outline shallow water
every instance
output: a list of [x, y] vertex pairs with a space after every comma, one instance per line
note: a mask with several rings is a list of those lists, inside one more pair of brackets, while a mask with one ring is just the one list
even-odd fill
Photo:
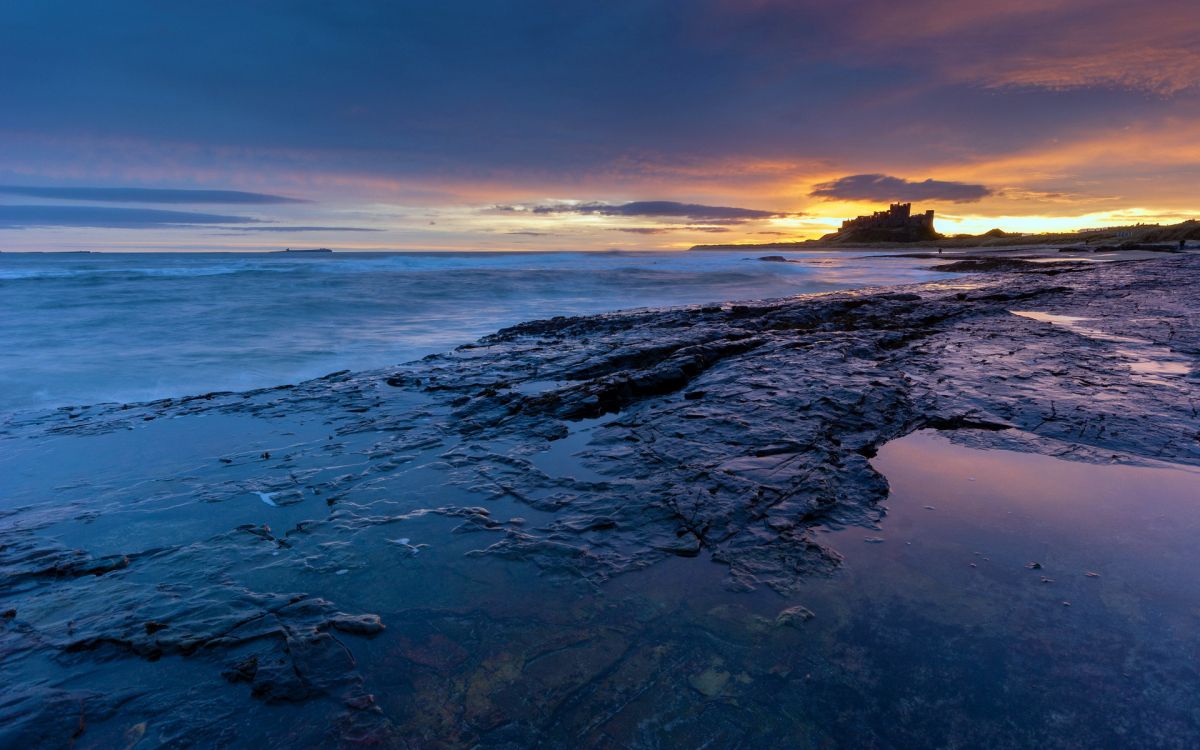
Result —
[[[769, 593], [733, 594], [721, 588], [722, 568], [701, 557], [683, 558], [614, 580], [599, 589], [549, 582], [516, 565], [506, 570], [430, 554], [404, 599], [430, 607], [419, 618], [403, 607], [387, 614], [405, 630], [398, 648], [382, 638], [368, 644], [374, 685], [402, 725], [451, 745], [464, 740], [451, 719], [492, 726], [485, 739], [507, 736], [523, 747], [1193, 747], [1200, 737], [1199, 654], [1200, 581], [1192, 573], [1200, 560], [1191, 529], [1200, 528], [1200, 475], [1190, 470], [1072, 463], [1042, 456], [960, 447], [927, 431], [885, 445], [874, 464], [889, 477], [893, 491], [878, 529], [827, 529], [821, 533], [846, 559], [834, 577], [810, 581], [792, 598]], [[815, 613], [810, 621], [780, 615], [798, 604]], [[562, 473], [577, 473], [565, 449], [557, 454]], [[449, 582], [437, 568], [455, 571]]]
[[[86, 601], [104, 620], [142, 607], [143, 591], [302, 591], [329, 599], [346, 612], [378, 612], [388, 629], [372, 639], [341, 636], [357, 674], [398, 736], [418, 747], [1194, 747], [1200, 738], [1200, 591], [1194, 530], [1200, 527], [1200, 474], [1177, 467], [1082, 464], [1036, 455], [961, 447], [935, 431], [916, 433], [883, 446], [873, 463], [893, 488], [877, 528], [824, 528], [817, 533], [845, 558], [835, 575], [808, 580], [793, 596], [726, 591], [723, 567], [702, 554], [676, 558], [598, 585], [521, 562], [471, 554], [508, 534], [468, 518], [428, 512], [444, 506], [485, 506], [492, 521], [539, 527], [570, 512], [538, 510], [504, 491], [502, 482], [464, 488], [455, 478], [454, 453], [472, 446], [415, 444], [383, 482], [358, 481], [331, 506], [304, 488], [326, 477], [360, 472], [383, 434], [339, 434], [346, 447], [320, 460], [293, 458], [289, 447], [322, 445], [333, 427], [316, 415], [286, 418], [182, 417], [108, 435], [44, 440], [0, 460], [6, 509], [26, 506], [18, 518], [42, 535], [101, 554], [167, 548], [124, 574], [80, 579], [76, 601], [15, 597], [16, 625], [51, 632], [55, 618], [72, 617], [84, 628], [94, 616], [78, 608]], [[123, 747], [132, 731], [154, 744], [187, 741], [219, 746], [315, 747], [345, 732], [339, 700], [317, 699], [298, 705], [265, 703], [219, 675], [226, 653], [145, 660], [105, 649], [54, 657], [16, 648], [3, 666], [10, 685], [58, 687], [128, 696], [109, 716], [91, 709], [77, 748]], [[509, 446], [513, 460], [529, 460], [547, 474], [603, 483], [605, 470], [578, 455], [606, 419], [572, 425], [572, 435], [550, 444]], [[325, 519], [280, 547], [232, 530], [240, 524], [268, 525], [278, 536], [307, 519]], [[71, 474], [14, 476], [7, 468], [35, 463], [71, 465]], [[137, 456], [144, 470], [136, 481], [109, 460], [111, 449]], [[262, 504], [255, 492], [282, 492], [278, 506]], [[70, 732], [83, 709], [59, 717]]]
[[1116, 335], [1085, 325], [1091, 318], [1034, 311], [1014, 311], [1014, 315], [1066, 328], [1084, 337], [1097, 341], [1125, 344], [1114, 349], [1117, 354], [1127, 360], [1130, 370], [1148, 382], [1162, 382], [1160, 376], [1187, 376], [1191, 371], [1192, 359], [1171, 349], [1140, 338]]
[[846, 253], [787, 253], [800, 263], [760, 263], [752, 252], [561, 253], [431, 253], [303, 255], [269, 254], [0, 254], [0, 391], [0, 411], [109, 401], [124, 402], [277, 385], [345, 369], [358, 370], [392, 365], [463, 344], [499, 328], [537, 318], [634, 308], [761, 298], [944, 278], [925, 269], [929, 261], [868, 257]]

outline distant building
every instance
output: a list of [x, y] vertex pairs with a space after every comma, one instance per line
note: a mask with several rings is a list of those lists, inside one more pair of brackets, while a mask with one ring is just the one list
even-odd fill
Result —
[[844, 221], [839, 231], [822, 239], [840, 242], [914, 242], [935, 240], [941, 237], [934, 228], [934, 210], [929, 210], [913, 216], [911, 203], [896, 203], [889, 206], [888, 210]]

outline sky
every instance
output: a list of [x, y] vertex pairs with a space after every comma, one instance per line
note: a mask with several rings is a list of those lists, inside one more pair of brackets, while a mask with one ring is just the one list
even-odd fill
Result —
[[339, 2], [332, 0], [208, 0], [196, 3], [123, 0], [6, 0], [0, 8], [0, 250], [268, 250], [294, 248], [457, 250], [683, 249], [697, 243], [789, 241], [819, 237], [849, 218], [900, 200], [936, 210], [942, 232], [1035, 231], [1177, 221], [1200, 216], [1200, 5], [1194, 0], [611, 0], [602, 3], [490, 0]]

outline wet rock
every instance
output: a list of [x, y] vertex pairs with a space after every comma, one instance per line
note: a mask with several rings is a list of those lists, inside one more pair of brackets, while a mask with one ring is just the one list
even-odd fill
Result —
[[148, 722], [140, 722], [129, 727], [124, 733], [122, 738], [124, 743], [123, 750], [131, 750], [138, 745], [145, 736], [148, 726]]
[[422, 641], [415, 641], [402, 636], [397, 651], [401, 657], [419, 666], [430, 668], [441, 673], [448, 674], [465, 662], [469, 657], [468, 651], [462, 646], [441, 633], [434, 633]]
[[385, 627], [378, 615], [370, 614], [363, 614], [359, 615], [337, 615], [329, 620], [329, 624], [335, 629], [344, 632], [359, 635], [374, 635], [383, 631]]
[[815, 613], [800, 604], [792, 607], [785, 609], [776, 616], [775, 623], [776, 627], [799, 627], [815, 617]]
[[7, 685], [4, 700], [0, 705], [0, 747], [34, 749], [77, 746], [86, 743], [89, 726], [112, 717], [136, 695], [127, 690], [113, 691], [107, 694], [85, 690], [71, 690], [51, 688], [39, 685], [21, 686]]
[[[814, 526], [877, 523], [888, 487], [868, 461], [879, 445], [924, 426], [953, 430], [953, 440], [1033, 451], [1066, 451], [1078, 461], [1171, 461], [1200, 466], [1199, 379], [1139, 376], [1116, 344], [1016, 318], [1010, 309], [1031, 309], [1090, 318], [1089, 327], [1110, 336], [1136, 337], [1194, 358], [1200, 350], [1200, 285], [1179, 282], [1200, 274], [1200, 258], [1175, 257], [1070, 270], [1048, 284], [1046, 267], [879, 292], [844, 292], [791, 299], [535, 321], [499, 332], [472, 346], [396, 368], [245, 393], [14, 416], [0, 424], [0, 436], [29, 443], [158, 429], [175, 417], [210, 416], [286, 423], [303, 414], [316, 435], [277, 435], [275, 460], [257, 442], [221, 447], [230, 463], [204, 458], [159, 483], [133, 471], [86, 488], [54, 490], [61, 509], [28, 494], [11, 502], [0, 526], [0, 598], [18, 608], [0, 629], [0, 675], [23, 692], [0, 707], [0, 746], [68, 746], [78, 726], [120, 708], [105, 695], [43, 691], [27, 682], [34, 658], [61, 683], [97, 673], [96, 660], [224, 672], [235, 696], [336, 706], [348, 714], [328, 727], [368, 741], [392, 736], [345, 645], [348, 637], [378, 633], [373, 616], [349, 614], [335, 601], [351, 577], [386, 582], [390, 564], [417, 568], [426, 558], [407, 559], [410, 520], [444, 521], [471, 558], [494, 557], [539, 567], [547, 576], [591, 585], [702, 549], [727, 570], [727, 587], [795, 592], [806, 578], [829, 574], [841, 561]], [[562, 717], [583, 710], [563, 697], [603, 694], [624, 706], [659, 667], [710, 675], [682, 694], [721, 697], [736, 688], [738, 670], [658, 651], [617, 634], [573, 634], [573, 641], [470, 661], [468, 614], [421, 615], [380, 635], [371, 649], [388, 650], [403, 633], [406, 663], [421, 680], [446, 680], [448, 671], [470, 671], [447, 697], [462, 713], [436, 717], [450, 747], [508, 725], [517, 708]], [[104, 550], [73, 549], [56, 540], [66, 524], [92, 524], [98, 539], [109, 517], [82, 515], [80, 505], [154, 512], [195, 501], [206, 503], [196, 519], [219, 518], [228, 501], [255, 523], [159, 529], [168, 541], [151, 549], [139, 535], [107, 534]], [[267, 507], [248, 494], [251, 488], [275, 493], [311, 488], [329, 507], [310, 507], [305, 522], [278, 536], [260, 522], [270, 514], [290, 528], [304, 505]], [[776, 625], [800, 627], [813, 613], [792, 607], [771, 621], [740, 615], [728, 638], [760, 639]], [[571, 470], [552, 477], [529, 459], [550, 441], [582, 434], [570, 451]], [[451, 505], [438, 491], [471, 491], [496, 511]], [[488, 638], [503, 645], [520, 637], [519, 623]], [[422, 624], [434, 618], [452, 636], [438, 642]], [[583, 718], [576, 737], [597, 738], [603, 730]], [[508, 736], [518, 743], [535, 735], [518, 726]], [[582, 480], [588, 467], [603, 467], [603, 479]], [[121, 730], [144, 716], [122, 716]]]
[[294, 671], [289, 661], [280, 657], [271, 657], [256, 663], [253, 676], [250, 680], [252, 696], [268, 703], [298, 703], [321, 695], [322, 691]]
[[258, 667], [258, 656], [252, 656], [233, 664], [221, 673], [223, 677], [231, 682], [251, 682], [257, 673]]
[[584, 517], [574, 517], [563, 519], [561, 525], [566, 528], [576, 532], [593, 531], [600, 531], [616, 528], [617, 522], [614, 518], [607, 516], [586, 516]]
[[709, 668], [704, 671], [689, 678], [689, 685], [700, 694], [708, 698], [713, 698], [720, 694], [729, 682], [731, 674], [714, 666]]
[[962, 260], [955, 262], [941, 264], [931, 267], [931, 270], [943, 272], [970, 273], [1027, 271], [1035, 270], [1040, 271], [1057, 268], [1079, 266], [1076, 262], [1068, 261], [1038, 262], [1014, 258], [996, 257], [987, 257]]
[[658, 545], [658, 549], [669, 553], [675, 555], [686, 557], [692, 557], [696, 556], [700, 553], [702, 546], [700, 538], [690, 531], [685, 531], [675, 539]]

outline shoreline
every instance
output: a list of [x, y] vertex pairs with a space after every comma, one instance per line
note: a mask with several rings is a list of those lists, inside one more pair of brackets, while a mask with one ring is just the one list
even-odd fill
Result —
[[[759, 299], [815, 291], [938, 278], [918, 267], [921, 261], [886, 262], [841, 255], [807, 267], [768, 267], [731, 252], [699, 257], [677, 253], [611, 254], [559, 253], [533, 256], [486, 254], [340, 254], [314, 263], [284, 255], [127, 255], [79, 256], [90, 260], [29, 256], [0, 266], [0, 282], [12, 304], [31, 311], [0, 331], [0, 342], [24, 355], [4, 369], [0, 411], [176, 397], [212, 390], [242, 390], [296, 382], [341, 369], [362, 370], [385, 367], [467, 343], [500, 327], [555, 314], [584, 314], [735, 299]], [[63, 338], [65, 329], [83, 336], [71, 346]], [[56, 305], [58, 299], [74, 299], [73, 306]]]
[[[389, 586], [428, 586], [411, 565], [470, 566], [471, 575], [499, 575], [499, 597], [507, 574], [600, 592], [615, 581], [696, 561], [706, 565], [708, 585], [788, 604], [807, 582], [837, 572], [842, 557], [814, 529], [875, 525], [889, 484], [870, 464], [880, 446], [923, 429], [941, 430], [959, 445], [1009, 449], [1098, 464], [1200, 466], [1199, 434], [1200, 286], [1200, 257], [1188, 256], [955, 277], [946, 281], [735, 304], [715, 304], [530, 321], [405, 366], [355, 373], [343, 371], [293, 385], [132, 404], [97, 405], [9, 417], [0, 426], [7, 500], [0, 538], [6, 623], [0, 634], [8, 685], [30, 685], [19, 713], [5, 716], [12, 733], [41, 731], [51, 715], [89, 712], [100, 731], [133, 723], [122, 702], [170, 714], [190, 705], [184, 693], [105, 695], [96, 659], [118, 675], [191, 674], [210, 682], [204, 702], [270, 717], [269, 706], [322, 706], [339, 736], [393, 737], [396, 728], [370, 692], [373, 645], [395, 647], [397, 618], [444, 617], [444, 608], [408, 612], [406, 603], [379, 604]], [[218, 729], [200, 715], [178, 719], [178, 736], [201, 742]], [[440, 646], [408, 657], [437, 670], [466, 657]], [[58, 659], [53, 685], [30, 682], [47, 658]], [[90, 684], [87, 696], [56, 686]], [[702, 696], [717, 676], [692, 684]], [[474, 732], [491, 726], [481, 713]]]
[[[928, 271], [950, 266], [963, 266], [946, 271], [956, 275], [948, 280], [865, 287], [839, 291], [809, 292], [777, 298], [732, 300], [661, 307], [638, 307], [591, 314], [558, 316], [521, 322], [462, 344], [452, 350], [427, 355], [419, 359], [396, 365], [355, 371], [342, 369], [304, 380], [242, 390], [221, 390], [129, 402], [108, 401], [47, 407], [29, 407], [0, 415], [19, 429], [41, 421], [50, 422], [66, 413], [72, 421], [88, 414], [164, 409], [222, 398], [241, 399], [305, 388], [340, 379], [372, 380], [384, 377], [381, 373], [405, 373], [435, 363], [454, 360], [460, 353], [487, 348], [539, 332], [570, 336], [572, 326], [606, 325], [624, 318], [640, 321], [661, 317], [665, 320], [698, 313], [702, 315], [735, 311], [735, 317], [746, 316], [814, 303], [823, 298], [835, 298], [842, 304], [849, 300], [852, 308], [863, 304], [862, 300], [887, 300], [898, 295], [906, 297], [926, 289], [944, 288], [973, 277], [977, 282], [972, 288], [1005, 287], [1008, 280], [1023, 280], [1035, 276], [1053, 277], [1065, 273], [1090, 272], [1102, 265], [1123, 265], [1159, 259], [1158, 255], [1141, 255], [1127, 251], [1104, 259], [1104, 264], [1077, 263], [1077, 258], [1061, 256], [1047, 247], [996, 248], [994, 253], [981, 254], [916, 252], [884, 257], [917, 258], [933, 261]], [[1044, 254], [1014, 256], [1013, 260], [1031, 262], [1027, 265], [987, 265], [992, 257], [1040, 249], [1047, 250]], [[1179, 255], [1181, 264], [1200, 267], [1200, 253], [1186, 252]], [[985, 265], [977, 271], [971, 271], [968, 264], [977, 261]], [[0, 438], [7, 436], [4, 422], [0, 422]], [[776, 260], [776, 255], [765, 258], [745, 258], [758, 261]], [[1059, 260], [1063, 263], [1039, 263]]]
[[[672, 433], [689, 436], [667, 452], [725, 471], [743, 491], [763, 492], [768, 486], [757, 479], [782, 456], [843, 467], [821, 481], [845, 487], [828, 496], [792, 498], [788, 489], [770, 489], [784, 499], [780, 513], [860, 519], [884, 493], [863, 465], [882, 443], [921, 428], [977, 427], [997, 433], [1027, 431], [1021, 449], [1098, 461], [1119, 453], [1126, 461], [1164, 460], [1200, 466], [1200, 446], [1156, 439], [1169, 423], [1179, 435], [1200, 424], [1188, 416], [1184, 394], [1196, 390], [1196, 373], [1163, 381], [1148, 359], [1148, 375], [1129, 371], [1128, 355], [1090, 351], [1098, 340], [1141, 342], [1149, 352], [1163, 350], [1162, 336], [1148, 341], [1144, 324], [1130, 325], [1104, 296], [1112, 289], [1088, 287], [1098, 277], [1113, 277], [1130, 286], [1159, 282], [1165, 301], [1184, 292], [1159, 275], [1143, 280], [1141, 272], [1179, 266], [1200, 274], [1200, 258], [1191, 256], [1162, 262], [1122, 261], [1102, 265], [1035, 267], [924, 284], [823, 293], [767, 301], [639, 310], [532, 321], [512, 326], [448, 352], [392, 368], [354, 373], [344, 370], [307, 381], [241, 392], [224, 391], [132, 404], [101, 404], [8, 414], [0, 426], [0, 438], [106, 433], [164, 419], [220, 414], [286, 415], [291, 408], [352, 418], [364, 429], [372, 429], [371, 413], [387, 428], [401, 418], [386, 407], [395, 392], [433, 401], [460, 439], [502, 440], [522, 435], [552, 443], [572, 433], [572, 425], [618, 414], [622, 425], [633, 419], [669, 420]], [[949, 382], [922, 347], [925, 340], [961, 336], [960, 324], [982, 339], [1008, 340], [1056, 365], [1027, 361], [986, 372], [955, 352], [961, 371]], [[785, 419], [760, 434], [691, 429], [693, 411], [727, 429], [742, 422], [740, 412], [759, 411], [783, 387], [793, 408], [820, 409], [806, 417], [771, 413], [770, 420]], [[1101, 320], [1105, 333], [1094, 339], [1066, 327], [1022, 322], [1009, 308], [1080, 311], [1081, 303]], [[657, 532], [634, 542], [642, 551], [599, 564], [600, 578], [658, 559], [675, 544]], [[791, 574], [782, 568], [765, 577], [739, 572], [734, 550], [722, 552], [737, 585], [787, 588], [791, 575], [803, 575], [809, 561], [801, 559]], [[1119, 413], [1106, 413], [1091, 399], [1063, 390], [1062, 376], [1087, 384], [1089, 391], [1116, 389], [1133, 402]], [[662, 478], [646, 475], [642, 460], [627, 468], [655, 494], [701, 482], [700, 476]], [[596, 465], [624, 466], [636, 452], [624, 447], [594, 452]], [[741, 501], [716, 499], [718, 524], [729, 524]], [[539, 542], [534, 543], [495, 549], [509, 556], [537, 558]], [[1075, 359], [1044, 349], [1047, 340], [1076, 343]], [[898, 363], [916, 351], [915, 363], [928, 372], [914, 381]], [[1005, 381], [1043, 381], [1047, 370], [1056, 373], [1035, 394]], [[1163, 317], [1154, 322], [1200, 341], [1194, 329]], [[616, 499], [600, 498], [589, 504], [594, 515], [606, 517]], [[955, 339], [938, 356], [977, 344]], [[847, 492], [874, 499], [847, 503], [838, 498]], [[1186, 314], [1200, 311], [1200, 299], [1188, 298]], [[1050, 450], [1039, 443], [1059, 440], [1069, 447]], [[698, 535], [684, 545], [700, 549], [704, 541]], [[752, 377], [738, 371], [752, 365], [758, 369]], [[622, 429], [640, 443], [633, 426]], [[749, 549], [752, 560], [765, 550]]]

